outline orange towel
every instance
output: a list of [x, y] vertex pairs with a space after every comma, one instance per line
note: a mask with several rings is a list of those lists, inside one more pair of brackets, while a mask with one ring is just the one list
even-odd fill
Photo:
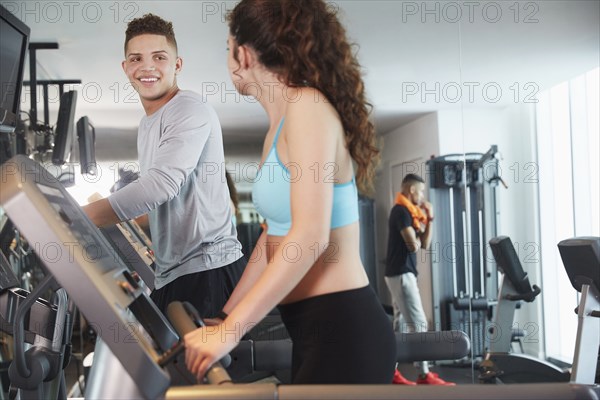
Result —
[[421, 232], [421, 224], [427, 224], [428, 220], [427, 216], [422, 209], [414, 204], [405, 196], [402, 193], [398, 192], [396, 198], [396, 204], [403, 206], [407, 208], [410, 214], [413, 219], [413, 226], [417, 232]]

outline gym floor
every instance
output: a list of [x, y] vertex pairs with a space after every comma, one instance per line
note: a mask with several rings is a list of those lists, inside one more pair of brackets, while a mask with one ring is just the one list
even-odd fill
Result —
[[[453, 382], [457, 384], [474, 384], [479, 383], [477, 377], [478, 371], [472, 371], [471, 365], [438, 364], [430, 363], [430, 371], [439, 374], [440, 378], [441, 378], [448, 382]], [[418, 372], [414, 365], [410, 363], [406, 364], [400, 364], [398, 368], [405, 378], [414, 381], [417, 379]]]

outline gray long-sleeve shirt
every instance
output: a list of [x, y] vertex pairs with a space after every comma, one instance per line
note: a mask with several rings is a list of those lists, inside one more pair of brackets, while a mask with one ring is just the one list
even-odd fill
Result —
[[170, 101], [150, 116], [144, 116], [139, 126], [137, 143], [141, 178], [112, 194], [108, 199], [120, 220], [130, 219], [148, 213], [154, 251], [156, 259], [155, 288], [160, 288], [178, 278], [191, 273], [222, 267], [235, 261], [242, 256], [229, 204], [229, 192], [226, 184], [222, 134], [220, 124], [215, 111], [203, 101], [200, 95], [190, 91], [179, 91]]

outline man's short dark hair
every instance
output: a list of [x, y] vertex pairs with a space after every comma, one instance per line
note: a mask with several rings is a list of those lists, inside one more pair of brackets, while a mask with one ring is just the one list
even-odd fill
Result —
[[402, 185], [415, 183], [416, 182], [425, 183], [424, 179], [420, 176], [415, 174], [410, 173], [412, 174], [407, 174], [404, 178], [402, 182]]
[[148, 13], [139, 18], [135, 18], [129, 22], [127, 28], [124, 48], [126, 55], [127, 49], [127, 45], [130, 40], [137, 36], [145, 34], [152, 34], [166, 36], [167, 42], [174, 46], [177, 55], [178, 49], [172, 23], [166, 21], [160, 17], [150, 13]]

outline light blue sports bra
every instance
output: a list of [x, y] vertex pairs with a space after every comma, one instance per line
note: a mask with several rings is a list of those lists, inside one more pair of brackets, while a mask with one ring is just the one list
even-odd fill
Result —
[[[268, 234], [275, 236], [286, 236], [291, 226], [291, 212], [290, 189], [291, 176], [287, 167], [279, 160], [276, 147], [279, 135], [283, 125], [283, 118], [277, 131], [271, 148], [263, 164], [258, 171], [254, 182], [252, 194], [255, 207], [260, 214], [266, 219], [268, 227]], [[359, 220], [358, 205], [358, 194], [354, 177], [351, 181], [341, 184], [334, 184], [332, 213], [330, 227], [333, 229], [354, 223]], [[300, 177], [298, 170], [294, 175]]]

